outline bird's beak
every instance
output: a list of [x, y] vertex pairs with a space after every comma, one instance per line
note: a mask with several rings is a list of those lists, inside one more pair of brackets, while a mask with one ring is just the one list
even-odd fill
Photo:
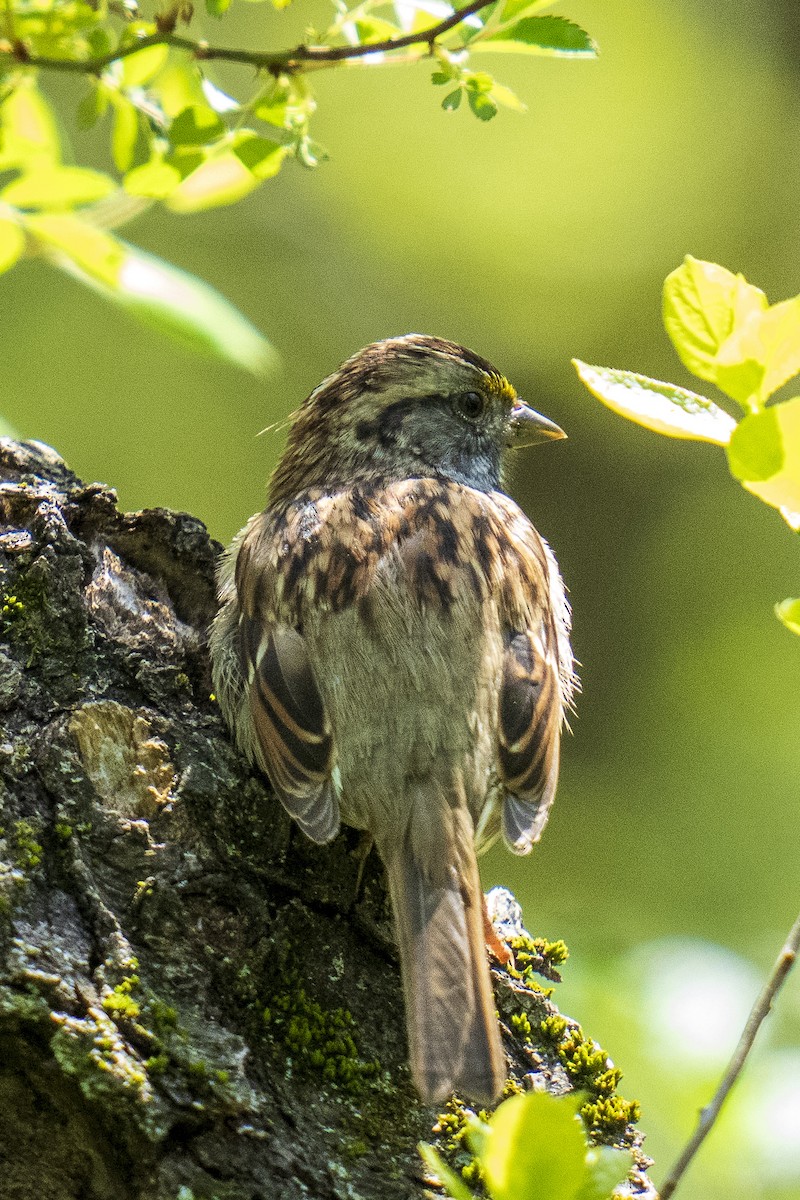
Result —
[[511, 448], [525, 447], [547, 441], [563, 439], [567, 437], [566, 433], [555, 423], [532, 409], [517, 397], [509, 417], [507, 446]]

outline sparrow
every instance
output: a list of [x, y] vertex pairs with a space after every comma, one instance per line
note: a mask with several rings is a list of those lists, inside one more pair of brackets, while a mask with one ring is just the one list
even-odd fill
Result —
[[507, 379], [482, 357], [445, 339], [411, 334], [376, 342], [356, 353], [314, 390], [293, 416], [287, 444], [270, 481], [267, 508], [249, 520], [222, 560], [218, 578], [220, 606], [210, 637], [215, 693], [240, 749], [266, 774], [286, 810], [307, 836], [321, 845], [336, 837], [341, 821], [370, 834], [385, 866], [399, 949], [412, 1077], [424, 1102], [434, 1104], [455, 1092], [487, 1105], [500, 1097], [507, 1075], [484, 938], [484, 906], [476, 855], [501, 835], [513, 852], [526, 855], [541, 835], [556, 789], [561, 728], [574, 684], [567, 600], [554, 555], [520, 508], [501, 488], [504, 451], [565, 437], [563, 430], [523, 402]]

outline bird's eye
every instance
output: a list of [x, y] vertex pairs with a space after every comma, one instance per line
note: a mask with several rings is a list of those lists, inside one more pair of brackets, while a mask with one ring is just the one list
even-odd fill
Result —
[[481, 394], [475, 391], [468, 391], [461, 394], [457, 397], [456, 404], [457, 409], [460, 415], [470, 420], [475, 420], [481, 416], [485, 407], [485, 399]]

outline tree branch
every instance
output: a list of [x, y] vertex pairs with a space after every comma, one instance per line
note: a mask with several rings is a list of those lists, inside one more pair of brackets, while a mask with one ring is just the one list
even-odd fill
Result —
[[683, 1175], [714, 1124], [729, 1093], [741, 1073], [759, 1030], [800, 951], [800, 915], [798, 915], [768, 979], [752, 1009], [734, 1054], [711, 1102], [701, 1110], [696, 1129], [668, 1176], [660, 1191], [660, 1200], [669, 1200], [676, 1190]]
[[453, 12], [450, 16], [427, 29], [372, 43], [331, 47], [302, 44], [290, 50], [269, 52], [209, 46], [206, 42], [190, 39], [165, 30], [142, 38], [133, 43], [93, 58], [78, 60], [28, 54], [23, 42], [18, 40], [0, 48], [0, 65], [5, 60], [13, 60], [21, 65], [64, 72], [97, 74], [113, 63], [151, 46], [162, 45], [187, 51], [199, 60], [220, 60], [249, 66], [275, 74], [295, 72], [310, 64], [333, 65], [344, 62], [355, 61], [380, 53], [388, 53], [411, 46], [425, 44], [431, 53], [436, 40], [471, 15], [488, 6], [494, 0], [471, 0], [467, 4]]

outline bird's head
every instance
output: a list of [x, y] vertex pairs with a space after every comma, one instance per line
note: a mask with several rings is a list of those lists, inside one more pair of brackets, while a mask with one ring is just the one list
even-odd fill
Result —
[[435, 477], [483, 490], [491, 490], [499, 485], [502, 455], [508, 449], [566, 437], [559, 427], [526, 405], [506, 378], [484, 359], [451, 341], [415, 334], [374, 342], [350, 358], [314, 390], [295, 415], [286, 447], [271, 483], [272, 501], [293, 496], [309, 487], [359, 483], [369, 485], [416, 477]]

